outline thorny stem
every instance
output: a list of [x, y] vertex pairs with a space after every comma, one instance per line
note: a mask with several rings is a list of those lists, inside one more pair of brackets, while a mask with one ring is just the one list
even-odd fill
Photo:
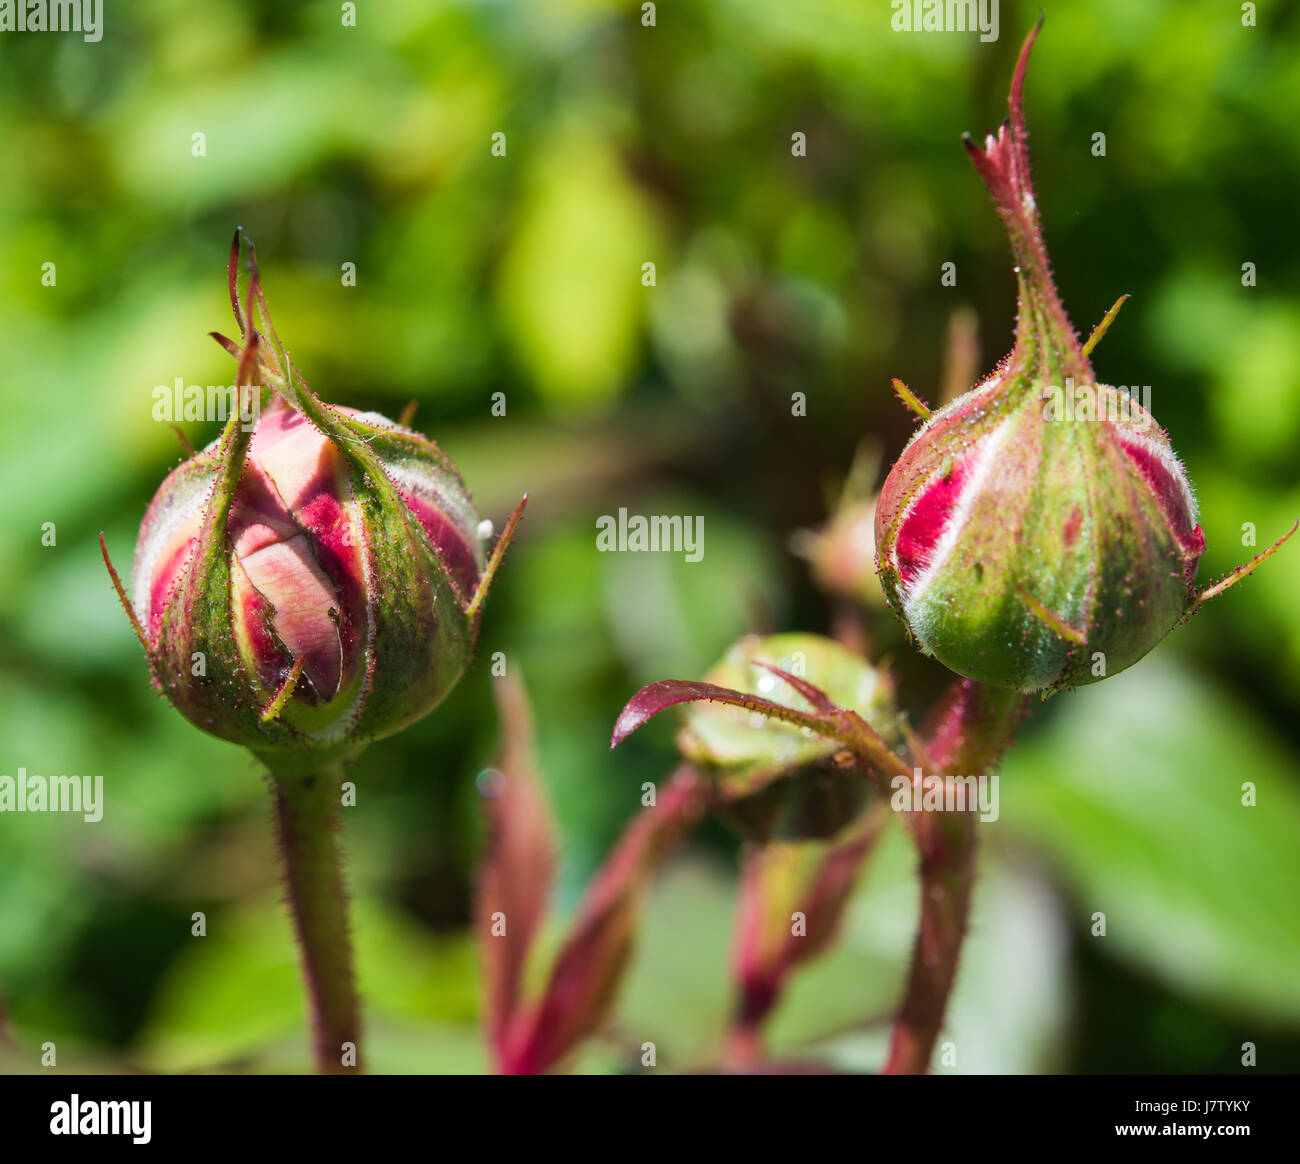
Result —
[[287, 903], [294, 923], [312, 1016], [315, 1067], [320, 1074], [353, 1074], [361, 1071], [359, 1010], [353, 970], [341, 854], [336, 839], [341, 766], [328, 763], [309, 773], [273, 773], [271, 778], [277, 836], [282, 856]]
[[920, 855], [921, 904], [919, 926], [904, 1001], [894, 1024], [883, 1074], [922, 1074], [927, 1071], [944, 1018], [966, 930], [973, 880], [975, 841], [975, 814], [968, 812], [923, 814], [915, 833]]
[[[925, 1074], [941, 1029], [955, 978], [968, 921], [973, 882], [976, 841], [973, 811], [918, 813], [914, 834], [920, 857], [920, 920], [903, 1004], [895, 1020], [883, 1074]], [[1020, 692], [996, 689], [963, 679], [951, 687], [927, 736], [927, 748], [938, 771], [947, 776], [962, 774], [984, 778], [1009, 744], [1027, 700]]]

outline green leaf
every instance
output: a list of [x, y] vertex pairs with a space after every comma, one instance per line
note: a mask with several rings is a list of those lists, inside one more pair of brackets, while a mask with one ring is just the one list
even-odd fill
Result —
[[630, 372], [647, 303], [655, 288], [642, 286], [642, 263], [656, 262], [657, 279], [665, 275], [667, 264], [653, 210], [610, 151], [598, 139], [582, 133], [565, 133], [552, 142], [532, 142], [528, 150], [544, 161], [538, 170], [504, 263], [499, 288], [504, 313], [519, 355], [545, 399], [565, 409], [598, 407], [614, 399], [624, 385]]
[[[153, 1069], [169, 1072], [205, 1069], [260, 1055], [282, 1040], [301, 1039], [302, 1059], [299, 1069], [308, 1070], [308, 1032], [297, 954], [293, 946], [289, 918], [279, 904], [265, 902], [208, 917], [208, 936], [192, 938], [193, 948], [177, 962], [159, 990], [157, 1007], [142, 1039], [141, 1058]], [[476, 1023], [478, 988], [476, 955], [468, 938], [433, 941], [415, 925], [383, 906], [364, 898], [354, 901], [353, 943], [367, 1029], [389, 1018], [403, 1023], [433, 1021], [459, 1028], [478, 1039]], [[378, 1073], [398, 1068], [370, 1053], [370, 1068]], [[487, 1058], [480, 1050], [472, 1069], [483, 1070]], [[434, 1072], [440, 1068], [431, 1060], [422, 1067], [402, 1067]]]
[[[1173, 986], [1237, 1013], [1300, 1023], [1300, 913], [1295, 896], [1300, 879], [1300, 777], [1295, 760], [1254, 714], [1200, 677], [1153, 658], [1133, 672], [1074, 693], [1044, 730], [1008, 753], [1001, 779], [1002, 826], [1040, 843], [1073, 889], [1076, 926], [1091, 933], [1094, 913], [1105, 913], [1106, 931], [1103, 948], [1160, 976]], [[1256, 806], [1243, 806], [1243, 784], [1253, 784]]]
[[[1060, 1069], [1069, 1023], [1068, 934], [1061, 905], [1036, 867], [1010, 861], [989, 843], [979, 853], [972, 923], [942, 1039], [956, 1043], [957, 1061], [950, 1073], [1032, 1073]], [[877, 1071], [884, 1058], [892, 1015], [902, 997], [917, 919], [916, 853], [903, 829], [891, 826], [885, 830], [845, 911], [841, 931], [830, 949], [795, 971], [763, 1031], [769, 1059], [822, 1062], [850, 1071]], [[730, 876], [714, 865], [682, 860], [667, 870], [650, 893], [634, 959], [619, 1002], [617, 1030], [621, 1044], [635, 1049], [648, 1040], [656, 1043], [657, 1070], [679, 1070], [715, 1064], [738, 998], [728, 971], [734, 900]], [[996, 826], [980, 826], [980, 842], [988, 842]]]
[[[979, 853], [972, 918], [933, 1070], [957, 1075], [1038, 1073], [1061, 1069], [1069, 1022], [1068, 935], [1059, 902], [1036, 870], [1011, 863], [988, 844]], [[893, 1013], [901, 998], [918, 915], [914, 848], [900, 827], [885, 832], [846, 914], [842, 935], [828, 954], [797, 973], [766, 1030], [772, 1054], [783, 1059], [812, 1056], [847, 1070], [877, 1071], [884, 1059]], [[942, 1043], [954, 1044], [955, 1065], [942, 1065]], [[990, 829], [980, 825], [978, 841], [987, 842]]]

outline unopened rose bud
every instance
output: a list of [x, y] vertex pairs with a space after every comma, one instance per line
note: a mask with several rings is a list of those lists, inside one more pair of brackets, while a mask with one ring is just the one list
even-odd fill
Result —
[[807, 560], [816, 585], [828, 594], [868, 607], [883, 607], [885, 600], [875, 568], [875, 515], [881, 458], [879, 445], [872, 439], [860, 444], [837, 501], [828, 520], [819, 530], [797, 530], [790, 540], [791, 551]]
[[1086, 346], [1079, 343], [1053, 283], [1030, 178], [1021, 88], [1036, 27], [1024, 44], [1010, 90], [1010, 119], [981, 147], [965, 142], [1010, 235], [1018, 280], [1019, 304], [1015, 349], [989, 377], [933, 415], [917, 404], [925, 420], [885, 480], [876, 511], [877, 566], [886, 595], [921, 649], [962, 675], [992, 685], [1029, 691], [1089, 683], [1133, 665], [1209, 594], [1198, 595], [1194, 583], [1205, 542], [1190, 481], [1164, 433], [1136, 398], [1096, 382], [1087, 356], [1111, 315]]
[[816, 584], [826, 592], [869, 607], [884, 607], [884, 598], [875, 568], [875, 520], [876, 498], [869, 498], [844, 502], [821, 529], [801, 535], [795, 543], [795, 550], [809, 561]]
[[[235, 313], [245, 337], [244, 347], [222, 341], [239, 356], [239, 390], [269, 401], [252, 427], [232, 413], [221, 438], [179, 466], [166, 478], [145, 515], [134, 556], [131, 613], [150, 660], [155, 682], [182, 714], [204, 730], [262, 753], [355, 751], [366, 742], [399, 730], [435, 707], [458, 681], [472, 657], [482, 599], [500, 553], [489, 563], [478, 515], [456, 467], [430, 440], [379, 415], [325, 404], [309, 391], [274, 338], [254, 271], [246, 309]], [[253, 328], [251, 316], [260, 302], [270, 341]]]

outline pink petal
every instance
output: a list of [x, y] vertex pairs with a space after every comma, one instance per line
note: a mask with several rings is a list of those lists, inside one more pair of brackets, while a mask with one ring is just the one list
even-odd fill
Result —
[[910, 586], [929, 564], [935, 549], [946, 530], [951, 515], [958, 503], [969, 472], [969, 457], [956, 462], [947, 476], [936, 476], [918, 492], [899, 528], [894, 548], [901, 585]]
[[338, 689], [342, 670], [341, 650], [337, 623], [339, 600], [333, 585], [317, 563], [305, 535], [298, 534], [283, 541], [267, 545], [239, 559], [250, 582], [274, 607], [273, 625], [277, 635], [294, 657], [305, 656], [303, 671], [322, 700], [329, 700]]

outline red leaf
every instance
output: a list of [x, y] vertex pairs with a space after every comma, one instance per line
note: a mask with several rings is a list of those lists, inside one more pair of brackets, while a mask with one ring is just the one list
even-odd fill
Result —
[[495, 684], [504, 737], [494, 782], [484, 789], [489, 836], [478, 888], [476, 907], [486, 983], [486, 1023], [488, 1036], [500, 1056], [509, 1024], [517, 1008], [521, 981], [533, 939], [544, 916], [554, 873], [554, 829], [535, 759], [531, 712], [524, 685], [512, 676]]
[[683, 766], [665, 787], [656, 806], [641, 809], [592, 883], [557, 958], [545, 992], [537, 1005], [519, 1014], [512, 1027], [502, 1059], [502, 1072], [512, 1074], [545, 1073], [601, 1022], [612, 1001], [631, 950], [641, 897], [655, 866], [703, 810], [703, 783], [693, 769]]
[[815, 710], [829, 715], [840, 709], [822, 690], [805, 679], [760, 659], [755, 661], [756, 665], [762, 667], [783, 680], [798, 692]]
[[[837, 934], [843, 911], [866, 860], [889, 817], [888, 806], [881, 802], [831, 842], [802, 842], [754, 846], [746, 851], [740, 880], [732, 963], [742, 992], [732, 1047], [744, 1049], [746, 1059], [757, 1052], [757, 1028], [777, 999], [791, 971], [824, 951]], [[790, 919], [797, 911], [804, 915], [803, 934], [795, 937]]]
[[818, 734], [842, 743], [878, 772], [911, 777], [910, 770], [875, 729], [853, 710], [837, 706], [822, 691], [806, 681], [768, 664], [761, 664], [790, 684], [815, 706], [815, 711], [802, 711], [765, 698], [704, 682], [673, 680], [662, 680], [646, 685], [631, 698], [617, 719], [611, 741], [611, 750], [655, 715], [667, 708], [689, 702], [708, 701], [737, 706], [795, 726], [807, 728]]

